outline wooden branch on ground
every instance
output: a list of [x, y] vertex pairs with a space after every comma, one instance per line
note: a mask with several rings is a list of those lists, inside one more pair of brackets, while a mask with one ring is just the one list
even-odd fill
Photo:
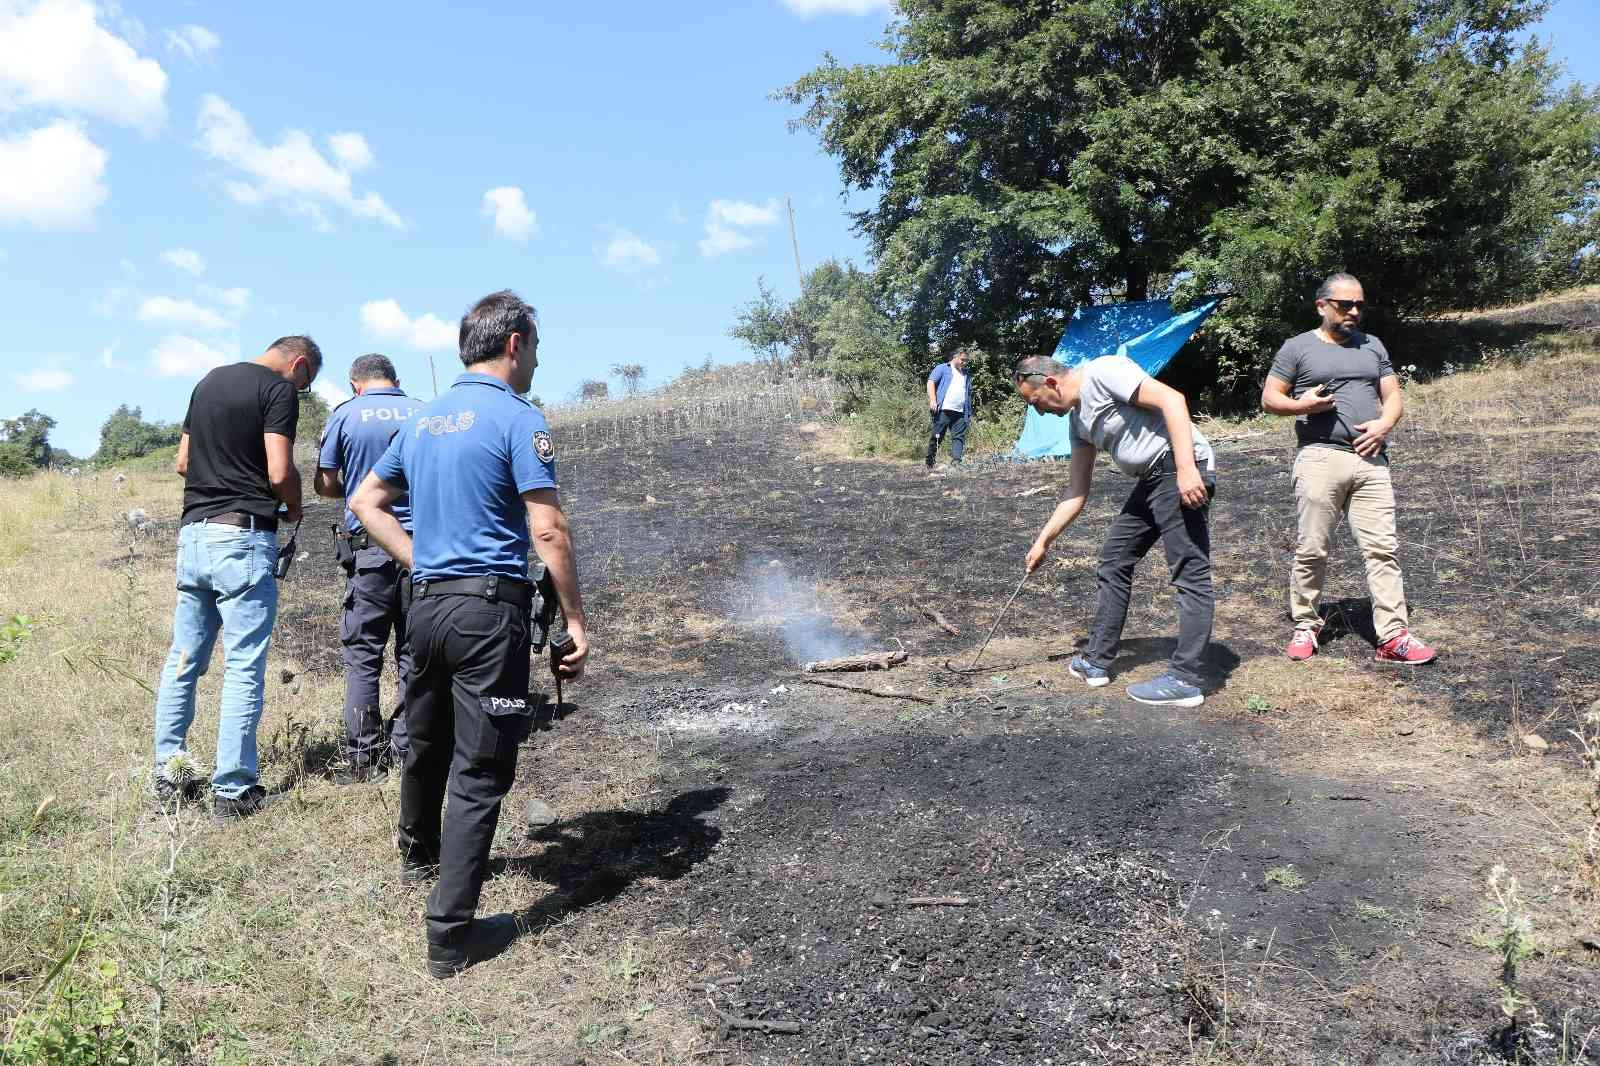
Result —
[[909, 655], [902, 649], [896, 651], [861, 654], [806, 663], [803, 668], [806, 673], [885, 670], [905, 663]]
[[923, 605], [920, 610], [926, 617], [950, 635], [959, 637], [961, 634], [960, 629], [948, 621], [941, 613], [934, 609]]
[[932, 896], [928, 897], [909, 897], [904, 900], [904, 905], [913, 907], [920, 906], [950, 906], [961, 907], [970, 905], [973, 901], [970, 897], [956, 896]]
[[1014, 494], [1014, 498], [1025, 498], [1040, 494], [1051, 490], [1051, 486], [1047, 485], [1043, 485]]
[[853, 685], [825, 679], [800, 677], [795, 680], [804, 683], [883, 698], [907, 700], [933, 706], [936, 701], [919, 695]]
[[1017, 660], [991, 666], [975, 667], [965, 667], [959, 666], [947, 659], [940, 664], [943, 669], [953, 674], [964, 675], [993, 673], [1022, 668], [1033, 664], [1037, 661], [1029, 660]]
[[719, 1021], [728, 1029], [754, 1031], [771, 1034], [795, 1035], [802, 1031], [801, 1023], [790, 1021], [773, 1021], [730, 1016], [722, 1011], [708, 998], [706, 1002]]

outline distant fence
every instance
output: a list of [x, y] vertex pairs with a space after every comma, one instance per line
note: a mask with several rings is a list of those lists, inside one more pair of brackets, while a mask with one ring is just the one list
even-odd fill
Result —
[[725, 386], [703, 393], [648, 394], [630, 398], [546, 409], [560, 448], [565, 452], [663, 441], [713, 432], [756, 435], [767, 432], [774, 423], [833, 420], [838, 415], [845, 392], [827, 378], [812, 378], [765, 385], [746, 392]]

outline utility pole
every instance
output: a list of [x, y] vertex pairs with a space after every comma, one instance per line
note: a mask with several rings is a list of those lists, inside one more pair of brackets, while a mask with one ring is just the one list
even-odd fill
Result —
[[791, 199], [786, 194], [786, 205], [788, 214], [789, 226], [797, 273], [797, 277], [802, 293], [804, 284], [804, 276], [797, 242], [795, 222], [795, 215]]
[[436, 400], [438, 394], [436, 369], [433, 358], [430, 353], [428, 357], [430, 366], [430, 373], [432, 377], [433, 391], [433, 395]]

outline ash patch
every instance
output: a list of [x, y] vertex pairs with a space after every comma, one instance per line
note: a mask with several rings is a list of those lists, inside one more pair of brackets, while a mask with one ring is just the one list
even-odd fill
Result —
[[767, 700], [763, 699], [752, 703], [728, 702], [713, 710], [708, 707], [689, 712], [668, 715], [660, 723], [663, 729], [674, 732], [692, 734], [741, 733], [764, 734], [776, 731], [782, 723], [771, 713]]
[[607, 684], [605, 690], [588, 694], [596, 699], [592, 709], [611, 726], [623, 731], [663, 731], [709, 734], [727, 732], [763, 735], [772, 733], [784, 726], [783, 716], [766, 689], [755, 687], [656, 684], [648, 685], [620, 681]]

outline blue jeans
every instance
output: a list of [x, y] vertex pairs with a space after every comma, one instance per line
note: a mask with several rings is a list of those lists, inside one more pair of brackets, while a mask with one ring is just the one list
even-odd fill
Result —
[[178, 596], [174, 612], [172, 645], [163, 669], [155, 710], [155, 758], [158, 772], [173, 755], [185, 749], [186, 736], [195, 716], [196, 681], [207, 672], [219, 629], [224, 637], [224, 669], [213, 793], [226, 798], [237, 798], [258, 783], [257, 728], [263, 711], [267, 653], [277, 607], [277, 586], [273, 573], [277, 547], [275, 533], [195, 522], [181, 527], [176, 566]]

